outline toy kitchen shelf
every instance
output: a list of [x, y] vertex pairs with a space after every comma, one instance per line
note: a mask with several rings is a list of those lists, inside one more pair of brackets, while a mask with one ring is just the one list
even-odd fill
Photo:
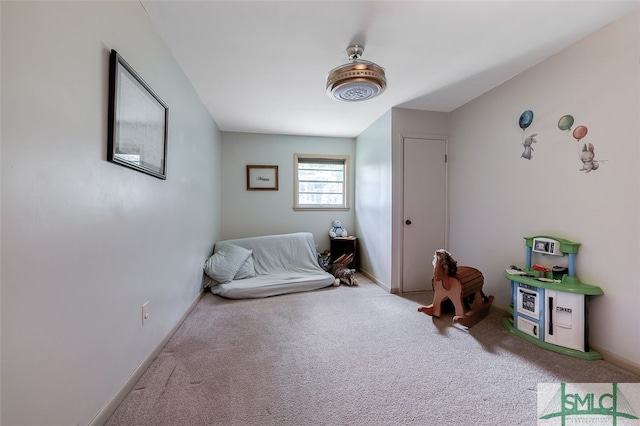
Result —
[[[604, 295], [600, 287], [582, 283], [577, 278], [575, 272], [575, 260], [580, 244], [558, 238], [546, 236], [525, 237], [527, 250], [526, 267], [521, 270], [507, 269], [502, 275], [510, 281], [511, 289], [511, 304], [507, 310], [507, 315], [503, 320], [503, 326], [510, 332], [525, 340], [548, 350], [586, 360], [595, 360], [602, 359], [602, 354], [588, 348], [588, 336], [587, 296]], [[534, 256], [568, 256], [568, 267], [560, 279], [554, 278], [549, 268], [531, 264]]]

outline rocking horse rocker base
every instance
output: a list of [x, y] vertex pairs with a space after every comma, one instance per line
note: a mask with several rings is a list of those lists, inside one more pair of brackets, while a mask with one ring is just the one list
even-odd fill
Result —
[[[486, 296], [482, 291], [484, 279], [482, 273], [475, 268], [466, 266], [457, 267], [455, 260], [444, 250], [438, 250], [434, 258], [434, 276], [432, 282], [434, 293], [433, 303], [429, 305], [418, 308], [419, 311], [431, 316], [440, 317], [442, 312], [442, 303], [448, 299], [454, 304], [455, 314], [452, 322], [468, 328], [474, 325], [487, 316], [494, 298], [493, 296]], [[470, 307], [473, 302], [473, 308]]]

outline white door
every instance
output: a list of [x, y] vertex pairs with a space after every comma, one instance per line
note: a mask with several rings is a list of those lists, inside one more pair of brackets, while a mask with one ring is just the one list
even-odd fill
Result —
[[437, 249], [445, 248], [446, 216], [446, 140], [405, 138], [403, 142], [404, 162], [403, 202], [404, 210], [402, 273], [402, 292], [409, 292], [431, 290], [431, 279], [433, 274], [432, 257]]

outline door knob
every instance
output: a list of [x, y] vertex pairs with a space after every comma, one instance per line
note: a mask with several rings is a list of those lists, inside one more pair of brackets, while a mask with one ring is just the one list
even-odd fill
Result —
[[408, 218], [405, 222], [406, 225], [411, 225], [412, 223], [413, 222], [409, 219]]

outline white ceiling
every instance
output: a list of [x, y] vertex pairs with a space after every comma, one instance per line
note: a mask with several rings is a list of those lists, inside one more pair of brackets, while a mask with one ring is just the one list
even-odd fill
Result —
[[[225, 131], [344, 137], [355, 137], [392, 107], [449, 112], [639, 7], [639, 1], [361, 1], [177, 1], [140, 0], [156, 25], [159, 32], [220, 128]], [[330, 99], [325, 91], [326, 76], [331, 69], [348, 62], [345, 49], [352, 42], [364, 45], [363, 59], [374, 62], [386, 69], [388, 89], [376, 99], [346, 104]]]

